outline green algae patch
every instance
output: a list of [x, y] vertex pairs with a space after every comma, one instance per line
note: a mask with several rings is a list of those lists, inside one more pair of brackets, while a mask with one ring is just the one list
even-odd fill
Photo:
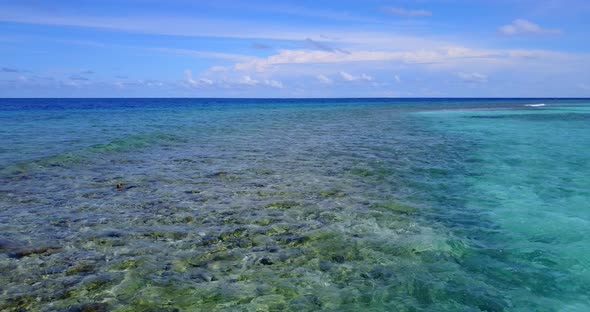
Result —
[[274, 294], [262, 296], [253, 299], [250, 303], [254, 309], [254, 311], [280, 311], [286, 309], [286, 301], [284, 295]]
[[95, 276], [89, 276], [85, 278], [78, 284], [66, 290], [54, 299], [68, 299], [64, 301], [62, 301], [57, 305], [63, 305], [70, 306], [74, 303], [80, 302], [82, 298], [86, 300], [91, 299], [96, 299], [104, 296], [105, 292], [109, 292], [114, 289], [115, 286], [121, 282], [122, 276], [112, 273], [108, 273]]
[[261, 226], [266, 226], [272, 223], [273, 222], [271, 218], [265, 217], [257, 219], [254, 222], [254, 224]]
[[273, 170], [269, 169], [259, 168], [261, 169], [253, 169], [254, 173], [261, 175], [271, 175], [275, 173]]
[[319, 220], [326, 223], [330, 223], [339, 222], [343, 220], [343, 217], [340, 215], [336, 213], [328, 212], [321, 212], [317, 218]]
[[28, 311], [35, 307], [37, 300], [35, 296], [25, 295], [20, 295], [8, 299], [4, 302], [0, 302], [0, 310], [5, 311]]
[[398, 213], [407, 214], [412, 214], [417, 212], [418, 211], [416, 208], [392, 201], [386, 201], [388, 202], [383, 202], [375, 204], [371, 207], [378, 209], [381, 209]]
[[244, 218], [230, 217], [226, 217], [228, 218], [223, 218], [220, 223], [223, 224], [229, 225], [233, 224], [236, 225], [245, 224], [248, 222], [243, 219]]
[[300, 206], [300, 204], [294, 201], [280, 201], [278, 202], [272, 203], [265, 206], [264, 208], [267, 209], [277, 209], [284, 210], [289, 209]]
[[90, 245], [94, 244], [94, 245], [102, 247], [106, 247], [121, 246], [125, 245], [125, 241], [121, 239], [104, 237], [96, 237], [89, 239], [89, 240], [87, 244]]
[[25, 257], [36, 255], [49, 255], [57, 252], [61, 250], [61, 247], [47, 246], [44, 246], [40, 247], [31, 247], [17, 250], [8, 254], [11, 258], [15, 258], [19, 259]]
[[[196, 219], [192, 216], [182, 216], [184, 217], [179, 217], [168, 221], [168, 223], [173, 224], [182, 224], [193, 223], [195, 220]], [[164, 224], [165, 224], [165, 222], [161, 222]]]
[[75, 264], [66, 270], [66, 275], [70, 276], [71, 275], [76, 275], [87, 274], [92, 272], [95, 270], [95, 266], [93, 263], [85, 262]]
[[376, 180], [381, 181], [391, 177], [394, 172], [392, 170], [379, 166], [374, 169], [358, 168], [353, 168], [348, 171], [349, 174], [362, 178], [366, 178], [370, 180]]
[[333, 239], [339, 236], [339, 235], [340, 234], [330, 230], [318, 230], [307, 233], [305, 236], [310, 241], [317, 241]]
[[176, 231], [169, 232], [161, 231], [149, 231], [151, 232], [147, 232], [143, 233], [143, 237], [150, 239], [157, 240], [180, 240], [186, 237], [187, 233], [180, 232]]
[[350, 170], [349, 169], [349, 173], [356, 176], [364, 177], [368, 177], [373, 175], [373, 171], [367, 169], [361, 168], [354, 168]]
[[248, 231], [244, 228], [237, 228], [223, 233], [219, 236], [219, 240], [224, 241], [225, 241], [231, 238], [235, 238], [243, 236], [246, 231]]
[[319, 195], [322, 197], [329, 198], [339, 198], [347, 196], [345, 195], [347, 194], [337, 189], [329, 189], [331, 190], [320, 191]]
[[314, 247], [318, 255], [322, 260], [326, 260], [333, 263], [343, 263], [349, 261], [362, 260], [362, 252], [363, 246], [359, 246], [355, 243], [347, 240], [342, 237], [337, 237], [327, 240], [319, 241], [314, 243]]
[[267, 229], [265, 234], [269, 236], [280, 234], [287, 233], [291, 231], [291, 227], [289, 225], [285, 224], [274, 224]]
[[109, 305], [106, 303], [84, 303], [86, 304], [81, 304], [71, 307], [66, 311], [87, 312], [106, 312], [110, 311]]
[[218, 172], [208, 176], [208, 177], [213, 178], [217, 178], [221, 180], [229, 182], [236, 181], [240, 180], [240, 177], [238, 175], [227, 173], [229, 172]]
[[138, 267], [143, 263], [146, 261], [142, 259], [124, 259], [110, 266], [107, 270], [108, 271], [125, 271], [134, 269]]
[[262, 198], [275, 197], [283, 198], [288, 197], [296, 195], [294, 193], [286, 191], [256, 191], [255, 194], [256, 195]]

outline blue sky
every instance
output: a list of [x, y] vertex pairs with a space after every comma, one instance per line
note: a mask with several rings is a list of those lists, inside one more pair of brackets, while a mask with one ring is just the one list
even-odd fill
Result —
[[590, 97], [590, 0], [451, 0], [279, 1], [99, 0], [52, 1], [30, 0], [0, 0], [0, 97]]

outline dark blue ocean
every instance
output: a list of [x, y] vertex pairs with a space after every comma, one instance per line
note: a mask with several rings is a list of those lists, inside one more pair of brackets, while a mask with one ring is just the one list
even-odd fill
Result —
[[0, 311], [590, 311], [590, 99], [103, 99], [0, 99]]

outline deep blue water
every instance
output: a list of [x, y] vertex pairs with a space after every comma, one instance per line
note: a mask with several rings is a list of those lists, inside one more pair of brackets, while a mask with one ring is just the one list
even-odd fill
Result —
[[294, 310], [311, 311], [590, 311], [590, 107], [588, 99], [25, 99], [0, 99], [0, 308], [9, 311], [45, 311], [92, 308], [120, 311], [159, 309], [189, 311], [205, 310], [236, 311]]

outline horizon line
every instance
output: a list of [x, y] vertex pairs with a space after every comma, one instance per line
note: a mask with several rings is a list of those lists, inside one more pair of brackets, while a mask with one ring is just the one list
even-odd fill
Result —
[[545, 99], [549, 100], [558, 99], [585, 100], [590, 100], [590, 97], [562, 97], [556, 96], [558, 97], [0, 97], [0, 100], [16, 100], [21, 99], [26, 100], [49, 99], [117, 99], [194, 99], [217, 100], [238, 100], [242, 99], [257, 100], [290, 100], [294, 99], [303, 100], [327, 100], [350, 99], [374, 99], [393, 100], [414, 99], [418, 100], [423, 99]]

